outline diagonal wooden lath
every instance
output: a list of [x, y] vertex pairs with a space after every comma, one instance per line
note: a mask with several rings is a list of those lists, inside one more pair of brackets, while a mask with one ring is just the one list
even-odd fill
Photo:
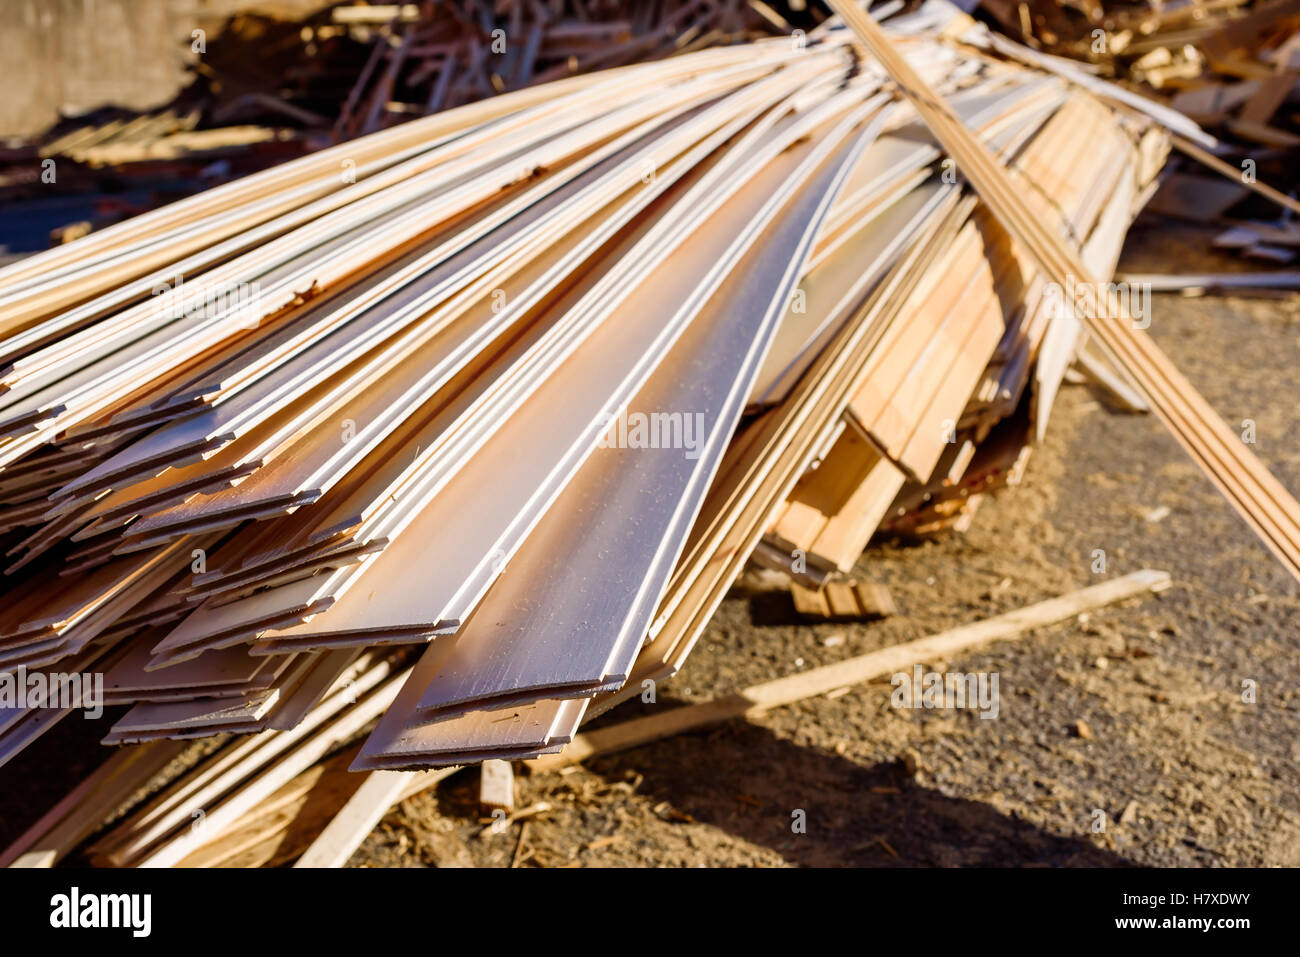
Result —
[[1120, 302], [1113, 289], [1101, 285], [1072, 248], [1033, 214], [1006, 171], [895, 49], [874, 21], [851, 0], [826, 0], [897, 85], [982, 200], [1043, 273], [1047, 280], [1083, 293], [1082, 318], [1087, 328], [1141, 389], [1164, 424], [1250, 526], [1293, 575], [1300, 581], [1300, 505], [1180, 372], [1143, 329], [1137, 328], [1124, 303]]

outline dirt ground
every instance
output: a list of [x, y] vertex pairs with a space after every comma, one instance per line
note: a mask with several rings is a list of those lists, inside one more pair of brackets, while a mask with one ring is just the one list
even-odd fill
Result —
[[[877, 624], [801, 623], [785, 592], [739, 587], [728, 597], [681, 674], [660, 691], [657, 705], [626, 704], [600, 720], [607, 724], [922, 636], [1094, 583], [1094, 550], [1105, 550], [1108, 577], [1149, 566], [1172, 572], [1172, 589], [929, 668], [999, 674], [1001, 711], [990, 721], [969, 710], [895, 710], [887, 680], [771, 712], [759, 720], [674, 738], [558, 773], [520, 777], [517, 806], [537, 812], [499, 833], [486, 829], [477, 812], [477, 775], [467, 771], [392, 811], [350, 862], [357, 866], [1300, 866], [1300, 667], [1300, 591], [1153, 417], [1117, 413], [1086, 387], [1066, 387], [1057, 400], [1047, 442], [1034, 453], [1024, 484], [985, 503], [968, 534], [919, 546], [877, 542], [862, 558], [858, 571], [890, 586], [902, 614]], [[1300, 298], [1159, 297], [1153, 303], [1151, 333], [1235, 430], [1254, 420], [1257, 452], [1291, 490], [1300, 490], [1300, 450], [1295, 442]], [[1155, 272], [1242, 268], [1207, 254], [1208, 235], [1137, 229], [1131, 234], [1122, 269]], [[803, 834], [791, 829], [799, 810], [807, 825]], [[1242, 698], [1253, 681], [1254, 703]]]

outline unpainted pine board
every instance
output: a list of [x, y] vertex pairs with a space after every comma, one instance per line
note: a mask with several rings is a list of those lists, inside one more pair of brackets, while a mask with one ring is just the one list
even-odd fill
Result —
[[881, 457], [871, 466], [854, 492], [829, 519], [809, 548], [809, 552], [825, 559], [827, 563], [842, 571], [850, 570], [864, 550], [905, 480], [905, 474], [888, 460]]
[[[532, 499], [539, 483], [548, 483], [558, 453], [569, 459], [585, 455], [600, 436], [602, 410], [619, 406], [610, 395], [627, 394], [652, 371], [644, 357], [659, 352], [674, 341], [704, 303], [700, 283], [726, 249], [733, 246], [738, 222], [750, 222], [805, 155], [798, 147], [765, 168], [741, 189], [726, 218], [714, 217], [706, 229], [688, 236], [662, 269], [655, 271], [644, 284], [664, 306], [651, 308], [641, 299], [623, 298], [612, 318], [603, 322], [561, 368], [544, 381], [530, 399], [491, 440], [492, 455], [480, 451], [405, 532], [375, 560], [372, 579], [381, 589], [352, 589], [322, 618], [280, 633], [283, 637], [341, 631], [358, 632], [399, 625], [437, 628], [465, 597], [477, 600], [486, 563], [508, 558], [518, 546], [518, 532], [511, 527], [518, 512], [503, 503], [518, 501], [522, 490]], [[441, 576], [424, 561], [409, 554], [414, 547], [423, 555], [451, 556], [474, 576], [461, 583], [455, 574]], [[456, 543], [448, 549], [430, 549], [430, 542], [441, 540]], [[562, 426], [573, 431], [562, 443], [556, 430]], [[645, 315], [660, 316], [660, 324], [644, 322]], [[631, 311], [642, 318], [631, 322]]]
[[901, 311], [902, 321], [893, 322], [873, 355], [870, 367], [862, 376], [862, 388], [849, 404], [850, 411], [867, 429], [874, 422], [885, 400], [891, 395], [912, 364], [915, 356], [929, 342], [934, 330], [957, 303], [960, 295], [980, 261], [979, 241], [972, 223], [963, 228], [960, 238], [943, 263], [937, 265], [912, 293]]
[[[992, 249], [986, 245], [983, 259], [976, 266], [956, 305], [944, 315], [929, 340], [915, 356], [912, 363], [868, 428], [880, 447], [893, 457], [900, 456], [908, 438], [918, 428], [918, 418], [950, 380], [946, 372], [958, 364], [977, 362], [977, 371], [982, 372], [1005, 329], [1005, 320], [996, 290], [997, 281], [1010, 270], [1010, 264], [1005, 258], [998, 262]], [[967, 347], [972, 330], [982, 328], [989, 319], [996, 320], [995, 338], [988, 353], [971, 354]], [[963, 405], [974, 386], [973, 382], [960, 397]], [[960, 406], [949, 418], [955, 426]], [[941, 421], [934, 421], [932, 426], [942, 430]], [[911, 469], [910, 463], [902, 463], [905, 468]], [[929, 468], [920, 470], [928, 476]]]
[[835, 580], [827, 583], [823, 590], [832, 616], [852, 618], [859, 614], [859, 607], [855, 597], [851, 583]]
[[[539, 694], [608, 681], [611, 657], [623, 643], [635, 650], [740, 411], [738, 395], [744, 393], [784, 303], [785, 296], [844, 168], [844, 161], [862, 141], [837, 145], [846, 131], [823, 141], [823, 158], [813, 153], [799, 177], [817, 174], [727, 280], [628, 407], [630, 416], [649, 416], [662, 409], [674, 409], [698, 430], [692, 449], [675, 447], [670, 441], [651, 449], [609, 447], [597, 449], [516, 555], [503, 578], [457, 635], [428, 654], [439, 663], [419, 705], [427, 710], [520, 692], [532, 688]], [[568, 547], [570, 558], [563, 564], [554, 562], [555, 549]], [[734, 382], [728, 394], [717, 389], [717, 382]], [[516, 596], [521, 593], [534, 597], [523, 607]]]
[[1170, 581], [1167, 572], [1143, 570], [1124, 577], [939, 634], [887, 648], [747, 688], [735, 694], [701, 704], [673, 709], [579, 736], [566, 751], [554, 759], [542, 758], [529, 762], [530, 770], [546, 771], [722, 721], [760, 713], [904, 669], [917, 662], [944, 659], [990, 642], [1017, 637], [1037, 628], [1068, 620], [1083, 612], [1168, 587]]
[[[946, 444], [954, 440], [955, 423], [1005, 329], [1004, 315], [995, 300], [978, 312], [974, 327], [963, 343], [953, 364], [943, 378], [941, 386], [924, 410], [911, 436], [901, 450], [896, 460], [908, 474], [921, 478], [931, 474]], [[944, 427], [949, 423], [954, 423], [952, 430]]]

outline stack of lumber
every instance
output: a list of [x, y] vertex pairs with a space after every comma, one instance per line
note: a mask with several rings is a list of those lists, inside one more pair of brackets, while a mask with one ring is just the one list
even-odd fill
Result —
[[[130, 745], [104, 774], [126, 793], [167, 758], [176, 739], [243, 733], [140, 810], [94, 852], [107, 863], [176, 864], [242, 827], [255, 807], [304, 798], [300, 778], [373, 725], [348, 766], [374, 772], [559, 753], [583, 721], [677, 672], [750, 555], [812, 585], [851, 565], [882, 522], [923, 532], [963, 527], [982, 495], [1018, 479], [1070, 361], [1087, 337], [1152, 404], [1277, 555], [1295, 569], [1295, 504], [1245, 451], [1207, 450], [1207, 412], [1149, 341], [1054, 304], [1066, 262], [1078, 277], [1107, 277], [1167, 150], [1167, 134], [1148, 112], [954, 40], [970, 23], [945, 3], [887, 21], [890, 39], [833, 21], [811, 38], [766, 40], [556, 81], [410, 122], [225, 185], [0, 271], [0, 531], [8, 578], [0, 608], [0, 669], [102, 673], [117, 714], [105, 742]], [[0, 763], [9, 760], [73, 707], [0, 711]]]
[[[1300, 206], [1293, 198], [1298, 181], [1293, 153], [1300, 144], [1300, 5], [1290, 0], [1216, 0], [1212, 2], [1109, 2], [1024, 4], [1005, 0], [983, 0], [978, 4], [1007, 34], [1054, 55], [1075, 60], [1091, 76], [1106, 77], [1195, 121], [1218, 137], [1210, 152], [1185, 143], [1192, 160], [1166, 170], [1163, 186], [1151, 203], [1151, 212], [1193, 223], [1223, 227], [1213, 246], [1261, 263], [1292, 263], [1296, 258], [1300, 235], [1293, 220]], [[1216, 161], [1230, 179], [1207, 175], [1199, 164]], [[1277, 183], [1292, 196], [1255, 188], [1255, 179]], [[1011, 41], [999, 36], [993, 42], [1005, 48]], [[1268, 204], [1254, 197], [1251, 190], [1265, 194]]]

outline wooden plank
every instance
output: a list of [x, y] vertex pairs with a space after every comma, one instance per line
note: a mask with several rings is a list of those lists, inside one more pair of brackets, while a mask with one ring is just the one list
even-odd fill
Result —
[[411, 789], [416, 778], [426, 787], [451, 774], [456, 769], [445, 769], [435, 772], [376, 771], [367, 775], [363, 784], [349, 799], [293, 866], [297, 868], [336, 868], [344, 865], [367, 835], [399, 799]]
[[724, 721], [758, 714], [773, 708], [800, 701], [905, 669], [918, 662], [946, 659], [988, 643], [1022, 636], [1035, 629], [1071, 619], [1082, 613], [1169, 586], [1171, 580], [1166, 572], [1144, 570], [1044, 602], [935, 635], [757, 685], [713, 701], [673, 709], [578, 736], [565, 752], [526, 762], [532, 771], [546, 771]]
[[490, 817], [494, 811], [501, 810], [510, 813], [514, 806], [514, 780], [513, 767], [509, 761], [492, 760], [483, 762], [480, 768], [480, 781], [479, 802], [481, 813]]

